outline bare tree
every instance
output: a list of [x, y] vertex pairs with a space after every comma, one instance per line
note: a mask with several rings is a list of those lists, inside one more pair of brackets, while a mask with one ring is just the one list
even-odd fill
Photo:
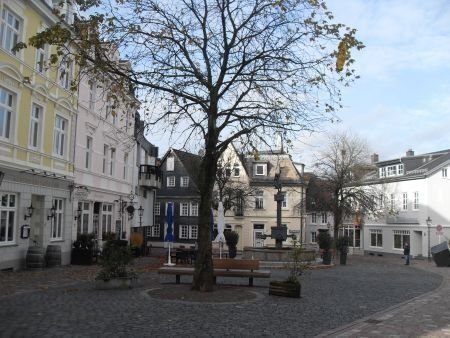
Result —
[[[340, 87], [348, 84], [355, 79], [350, 49], [364, 47], [355, 37], [355, 30], [334, 22], [332, 13], [328, 11], [324, 2], [316, 0], [151, 0], [76, 0], [81, 9], [91, 8], [89, 17], [83, 17], [80, 12], [73, 28], [61, 23], [38, 34], [30, 41], [33, 46], [43, 46], [44, 42], [58, 46], [60, 53], [74, 53], [77, 62], [92, 74], [110, 74], [119, 86], [132, 86], [142, 103], [141, 110], [151, 131], [154, 126], [167, 130], [167, 134], [180, 133], [187, 140], [202, 141], [205, 150], [200, 169], [199, 246], [192, 289], [210, 291], [213, 285], [213, 269], [209, 229], [211, 204], [218, 158], [232, 141], [239, 139], [251, 148], [257, 141], [270, 145], [275, 141], [273, 135], [282, 134], [286, 140], [298, 131], [315, 129], [318, 123], [334, 118], [334, 110], [340, 107]], [[111, 58], [111, 50], [117, 47], [130, 63], [130, 67]]]
[[368, 162], [370, 157], [367, 144], [364, 140], [355, 135], [347, 133], [337, 133], [330, 136], [328, 144], [326, 148], [320, 155], [316, 163], [317, 175], [319, 179], [311, 180], [311, 186], [309, 192], [308, 203], [311, 207], [312, 202], [317, 211], [332, 211], [334, 218], [334, 237], [338, 238], [338, 232], [342, 225], [343, 220], [347, 217], [355, 217], [359, 218], [363, 215], [369, 213], [377, 213], [379, 210], [378, 200], [380, 196], [380, 191], [373, 186], [368, 185], [365, 179], [368, 174], [373, 173], [375, 168]]

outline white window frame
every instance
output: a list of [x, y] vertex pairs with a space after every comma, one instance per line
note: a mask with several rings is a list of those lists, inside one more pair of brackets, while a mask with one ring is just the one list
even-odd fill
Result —
[[389, 177], [393, 176], [397, 176], [397, 166], [395, 165], [391, 165], [393, 166], [388, 166], [387, 169], [387, 176]]
[[[369, 246], [375, 248], [382, 248], [383, 246], [382, 230], [378, 229], [371, 229], [369, 230], [370, 234], [370, 242]], [[373, 245], [373, 240], [374, 238], [375, 245]]]
[[399, 164], [398, 167], [398, 171], [397, 169], [398, 175], [403, 175], [404, 173], [404, 166], [403, 164]]
[[102, 173], [105, 174], [107, 173], [108, 162], [108, 158], [109, 150], [110, 149], [109, 145], [105, 144], [104, 143], [103, 151], [102, 168]]
[[29, 148], [36, 150], [40, 150], [41, 146], [42, 130], [43, 111], [43, 107], [37, 104], [33, 103], [32, 104], [30, 115], [29, 141]]
[[42, 48], [36, 48], [36, 71], [41, 74], [45, 75], [47, 70], [47, 60], [46, 62], [47, 56], [47, 47], [45, 46]]
[[317, 224], [317, 214], [315, 213], [311, 213], [311, 224]]
[[442, 177], [445, 178], [449, 177], [448, 176], [448, 169], [446, 168], [442, 168], [441, 173], [442, 173]]
[[[267, 165], [268, 164], [255, 164], [255, 172], [254, 170], [255, 176], [264, 176], [266, 175]], [[258, 169], [261, 168], [262, 168], [262, 173], [258, 173]]]
[[403, 194], [402, 192], [402, 209], [403, 211], [407, 211], [408, 209], [408, 195], [405, 191]]
[[190, 225], [189, 228], [189, 238], [192, 239], [197, 239], [198, 237], [198, 225]]
[[391, 193], [390, 196], [389, 207], [390, 205], [390, 210], [394, 211], [396, 207], [396, 197], [394, 193]]
[[174, 171], [174, 157], [172, 156], [170, 157], [168, 157], [166, 161], [166, 171]]
[[160, 202], [156, 202], [154, 205], [154, 215], [156, 216], [160, 216], [161, 212], [161, 206]]
[[189, 239], [189, 225], [179, 225], [179, 238], [182, 239]]
[[312, 231], [311, 234], [311, 240], [310, 242], [314, 244], [317, 243], [317, 233], [316, 231]]
[[190, 216], [198, 216], [199, 205], [198, 202], [191, 202], [190, 205]]
[[189, 216], [189, 203], [187, 202], [180, 202], [180, 216]]
[[381, 178], [386, 177], [386, 167], [382, 167], [381, 169], [380, 167], [380, 176]]
[[85, 169], [90, 170], [92, 166], [92, 160], [93, 142], [93, 138], [89, 136], [87, 136], [86, 139], [86, 144], [85, 163]]
[[326, 212], [322, 212], [321, 215], [321, 224], [327, 224], [327, 214]]
[[282, 208], [286, 209], [287, 207], [288, 209], [288, 203], [287, 192], [284, 192], [282, 193], [283, 195]]
[[15, 116], [16, 102], [16, 94], [2, 87], [0, 87], [0, 139], [9, 140], [11, 136], [12, 125], [13, 117]]
[[96, 96], [96, 88], [97, 86], [95, 81], [94, 80], [90, 80], [88, 81], [89, 91], [89, 103], [88, 103], [90, 111], [91, 110], [95, 110]]
[[[5, 6], [4, 6], [1, 13], [0, 22], [0, 46], [9, 53], [17, 56], [18, 52], [13, 52], [12, 50], [14, 46], [18, 43], [21, 38], [22, 31], [23, 25], [23, 19], [18, 15]], [[10, 17], [14, 22], [9, 22]]]
[[233, 177], [239, 177], [240, 175], [240, 168], [239, 164], [234, 164], [233, 169]]
[[123, 179], [126, 180], [128, 179], [128, 153], [124, 153], [124, 157], [123, 170]]
[[114, 176], [115, 174], [115, 165], [116, 149], [111, 147], [110, 150], [109, 163], [109, 174], [110, 176]]
[[63, 239], [63, 235], [64, 213], [64, 200], [59, 198], [55, 198], [52, 202], [52, 205], [55, 209], [54, 217], [51, 220], [51, 228], [50, 239], [53, 241], [57, 240], [61, 240]]
[[180, 187], [189, 187], [189, 176], [183, 176], [181, 177], [180, 178]]
[[73, 65], [72, 61], [66, 57], [61, 59], [58, 69], [58, 84], [65, 89], [70, 89], [72, 77]]
[[419, 200], [420, 202], [419, 197], [419, 192], [417, 191], [415, 192], [414, 193], [414, 199], [413, 206], [413, 210], [419, 210], [420, 207]]
[[[408, 230], [393, 230], [393, 249], [396, 250], [403, 250], [403, 249], [405, 242], [411, 243], [410, 242], [410, 231]], [[398, 246], [396, 246], [396, 239], [395, 241], [396, 236], [401, 236], [399, 237], [400, 241], [400, 245]]]
[[159, 238], [161, 233], [161, 229], [159, 224], [158, 224], [151, 226], [151, 237], [154, 237]]
[[14, 244], [17, 226], [17, 207], [18, 199], [16, 194], [4, 192], [0, 192], [0, 234], [4, 233], [4, 238], [0, 237], [0, 246]]
[[255, 201], [255, 209], [262, 210], [264, 209], [264, 192], [262, 191], [258, 191], [256, 192]]
[[82, 234], [89, 233], [89, 224], [90, 216], [91, 202], [82, 201], [78, 203], [78, 210], [82, 210], [81, 211], [80, 217], [77, 218], [77, 234]]
[[54, 145], [53, 150], [55, 155], [62, 158], [65, 157], [66, 152], [65, 150], [67, 142], [66, 143], [67, 138], [68, 122], [68, 120], [61, 116], [57, 114], [55, 115], [54, 136]]
[[167, 187], [175, 187], [176, 183], [176, 181], [175, 176], [167, 176]]
[[114, 233], [115, 231], [114, 227], [113, 226], [113, 212], [114, 208], [112, 203], [102, 203], [101, 214], [101, 238], [103, 238], [103, 234], [108, 233]]

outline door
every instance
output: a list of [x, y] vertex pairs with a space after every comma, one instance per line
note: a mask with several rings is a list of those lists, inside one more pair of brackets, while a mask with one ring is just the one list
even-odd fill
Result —
[[264, 224], [254, 224], [253, 237], [253, 247], [264, 247], [264, 240], [262, 237], [263, 234], [264, 236]]
[[411, 253], [410, 251], [411, 256], [423, 256], [423, 244], [422, 246], [423, 240], [423, 232], [421, 231], [413, 231], [413, 236], [410, 247], [411, 249]]

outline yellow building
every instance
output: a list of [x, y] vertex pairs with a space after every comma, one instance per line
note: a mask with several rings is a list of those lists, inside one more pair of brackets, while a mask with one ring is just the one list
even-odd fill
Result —
[[52, 0], [0, 0], [0, 177], [1, 181], [0, 186], [0, 270], [24, 268], [27, 262], [31, 266], [39, 267], [43, 258], [40, 253], [52, 249], [56, 258], [60, 249], [63, 264], [68, 264], [70, 260], [71, 241], [73, 220], [71, 194], [73, 187], [74, 140], [77, 115], [76, 111], [77, 93], [70, 90], [74, 70], [72, 64], [63, 60], [56, 66], [50, 66], [47, 60], [52, 51], [47, 48], [37, 50], [31, 47], [16, 52], [12, 49], [17, 42], [27, 42], [29, 37], [53, 23], [57, 19], [52, 13]]

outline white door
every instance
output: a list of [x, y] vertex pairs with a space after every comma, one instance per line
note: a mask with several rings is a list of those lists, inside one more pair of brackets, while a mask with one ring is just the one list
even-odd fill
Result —
[[256, 247], [264, 247], [264, 239], [260, 237], [264, 234], [264, 230], [262, 229], [254, 229], [253, 240], [253, 246]]

